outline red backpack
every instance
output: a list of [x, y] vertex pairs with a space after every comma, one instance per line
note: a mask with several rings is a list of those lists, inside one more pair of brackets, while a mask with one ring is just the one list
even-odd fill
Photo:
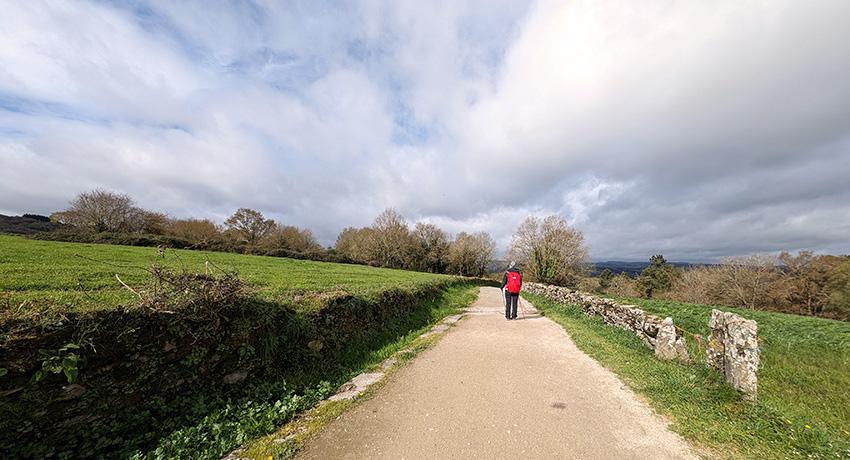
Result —
[[506, 288], [508, 293], [515, 294], [519, 293], [521, 289], [522, 280], [520, 272], [509, 271], [507, 274], [507, 281]]

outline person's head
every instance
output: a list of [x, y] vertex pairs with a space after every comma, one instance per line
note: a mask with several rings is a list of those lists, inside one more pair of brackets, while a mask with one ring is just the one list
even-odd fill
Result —
[[515, 261], [511, 261], [509, 264], [508, 270], [509, 269], [515, 268], [516, 264], [516, 262]]

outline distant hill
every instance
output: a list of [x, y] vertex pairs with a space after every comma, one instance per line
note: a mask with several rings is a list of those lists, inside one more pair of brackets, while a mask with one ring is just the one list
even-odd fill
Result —
[[[608, 261], [603, 261], [599, 262], [591, 262], [591, 271], [594, 276], [598, 275], [606, 268], [615, 274], [624, 273], [631, 277], [633, 277], [637, 275], [650, 264], [647, 262]], [[678, 267], [683, 267], [700, 266], [706, 264], [699, 264], [680, 262], [670, 262], [671, 265]]]
[[31, 234], [54, 230], [60, 226], [50, 221], [49, 217], [32, 214], [25, 214], [21, 216], [8, 216], [0, 214], [0, 233], [19, 234]]
[[[649, 265], [649, 261], [643, 262], [613, 261], [602, 261], [598, 262], [589, 262], [588, 269], [593, 276], [597, 276], [606, 268], [615, 274], [624, 273], [631, 277], [635, 277], [644, 269]], [[507, 267], [510, 261], [504, 260], [492, 260], [488, 266], [488, 273], [492, 273], [501, 274]], [[681, 262], [670, 262], [673, 266], [680, 267], [700, 266], [705, 264], [701, 264]]]

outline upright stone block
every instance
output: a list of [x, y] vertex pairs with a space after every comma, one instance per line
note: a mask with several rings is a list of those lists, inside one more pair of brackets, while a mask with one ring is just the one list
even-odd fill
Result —
[[723, 371], [726, 380], [731, 386], [744, 393], [747, 399], [755, 400], [757, 396], [757, 375], [760, 359], [760, 350], [758, 345], [757, 326], [756, 322], [731, 313], [713, 310], [709, 325], [711, 329], [711, 335], [707, 352], [707, 360], [710, 365]]
[[727, 316], [727, 342], [725, 352], [725, 372], [727, 381], [735, 388], [744, 392], [748, 399], [755, 400], [757, 395], [757, 374], [760, 360], [757, 336], [757, 325], [755, 321], [745, 319], [737, 315]]
[[655, 356], [660, 359], [665, 360], [671, 360], [676, 359], [684, 361], [688, 361], [689, 358], [685, 341], [683, 337], [677, 337], [677, 332], [675, 326], [671, 317], [666, 317], [659, 325], [654, 347]]

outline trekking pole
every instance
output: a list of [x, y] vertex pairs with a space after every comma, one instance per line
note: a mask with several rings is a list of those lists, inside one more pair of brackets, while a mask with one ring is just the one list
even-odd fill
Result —
[[506, 292], [504, 288], [500, 288], [500, 292], [502, 293], [502, 299], [505, 306], [506, 311], [507, 311], [508, 305], [508, 300]]
[[522, 314], [522, 318], [525, 319], [526, 315], [525, 310], [523, 306], [523, 302], [521, 296], [518, 296], [518, 304], [520, 308]]

